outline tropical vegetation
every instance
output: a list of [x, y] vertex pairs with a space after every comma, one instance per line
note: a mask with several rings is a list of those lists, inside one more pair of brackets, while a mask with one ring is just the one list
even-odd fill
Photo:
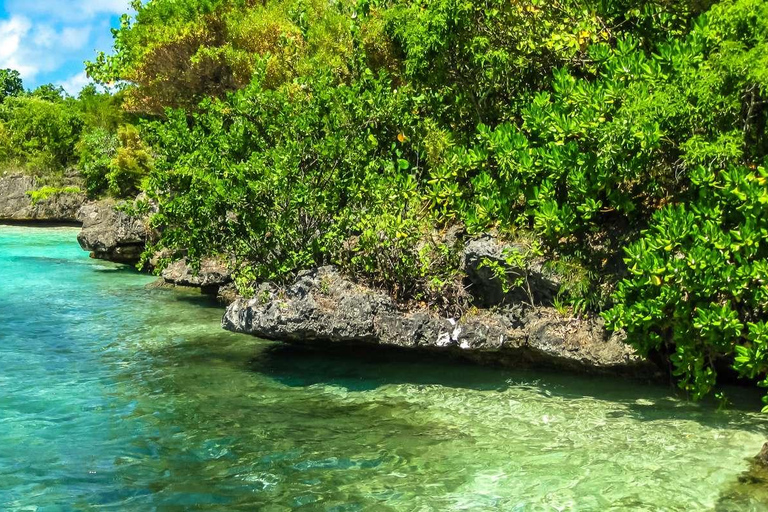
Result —
[[138, 0], [114, 34], [114, 50], [85, 65], [92, 79], [119, 92], [101, 92], [92, 86], [73, 99], [47, 87], [26, 93], [14, 71], [0, 72], [0, 160], [43, 173], [78, 168], [92, 196], [134, 197], [140, 191], [159, 206], [153, 222], [163, 235], [154, 249], [193, 261], [220, 255], [232, 262], [242, 294], [258, 280], [287, 280], [304, 268], [331, 263], [405, 301], [420, 300], [440, 309], [463, 299], [458, 255], [443, 233], [458, 225], [470, 235], [491, 231], [511, 239], [532, 240], [537, 252], [582, 276], [580, 286], [568, 286], [559, 300], [581, 314], [602, 314], [611, 329], [624, 329], [637, 351], [669, 362], [682, 388], [696, 399], [711, 392], [723, 367], [768, 387], [768, 136], [768, 0], [657, 0], [517, 1], [425, 0]]

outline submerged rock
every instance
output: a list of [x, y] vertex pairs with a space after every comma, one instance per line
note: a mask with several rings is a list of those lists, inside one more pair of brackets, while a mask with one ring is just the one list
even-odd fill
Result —
[[75, 176], [65, 177], [60, 185], [51, 189], [50, 193], [35, 201], [32, 197], [33, 192], [37, 191], [41, 188], [38, 178], [20, 173], [12, 173], [0, 177], [0, 219], [16, 221], [78, 222], [82, 220], [79, 215], [79, 211], [87, 199], [83, 192], [76, 192], [83, 183]]
[[715, 507], [716, 512], [722, 512], [738, 510], [757, 510], [756, 505], [761, 510], [765, 509], [768, 504], [768, 443], [765, 443], [759, 453], [749, 461], [748, 468], [722, 492]]
[[147, 226], [146, 219], [130, 215], [123, 209], [128, 203], [109, 200], [104, 200], [84, 205], [80, 213], [84, 227], [78, 235], [78, 241], [83, 249], [90, 252], [93, 258], [123, 263], [135, 263], [139, 260], [148, 240], [152, 239], [152, 232]]
[[764, 468], [768, 468], [768, 442], [763, 444], [763, 445], [759, 453], [754, 457], [754, 462]]
[[320, 343], [364, 344], [401, 347], [454, 353], [479, 362], [508, 365], [537, 364], [595, 372], [644, 374], [653, 373], [651, 365], [634, 354], [618, 335], [607, 335], [600, 320], [579, 320], [561, 317], [553, 308], [513, 308], [503, 312], [484, 311], [455, 319], [444, 318], [425, 308], [402, 312], [387, 294], [353, 283], [329, 266], [300, 274], [293, 285], [284, 290], [262, 284], [252, 300], [239, 299], [229, 306], [221, 324], [225, 329], [269, 339], [303, 344]]

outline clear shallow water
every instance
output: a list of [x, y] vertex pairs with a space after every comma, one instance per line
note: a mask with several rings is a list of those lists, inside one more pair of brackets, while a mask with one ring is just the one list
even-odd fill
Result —
[[[668, 389], [626, 381], [477, 368], [441, 362], [394, 361], [377, 354], [321, 355], [220, 331], [221, 310], [196, 295], [145, 287], [154, 279], [111, 264], [91, 260], [77, 247], [74, 228], [41, 229], [0, 226], [0, 510], [266, 510], [391, 511], [464, 510], [762, 510], [768, 508], [762, 488], [737, 482], [768, 434], [768, 422], [748, 409], [717, 412], [711, 404], [692, 405], [671, 396]], [[746, 390], [732, 390], [734, 398], [752, 405], [760, 401]]]

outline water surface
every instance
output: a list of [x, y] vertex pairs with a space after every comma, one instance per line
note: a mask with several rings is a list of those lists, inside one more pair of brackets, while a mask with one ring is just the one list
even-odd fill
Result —
[[[0, 226], [0, 510], [74, 511], [221, 510], [425, 511], [434, 510], [764, 510], [762, 488], [737, 482], [768, 433], [765, 419], [749, 409], [718, 412], [712, 404], [690, 404], [671, 395], [669, 388], [619, 380], [482, 368], [414, 358], [396, 358], [375, 353], [322, 355], [225, 332], [218, 327], [222, 309], [194, 294], [147, 287], [154, 279], [121, 266], [91, 260], [78, 247], [74, 228], [29, 228]], [[760, 398], [745, 390], [730, 390], [738, 403], [757, 404]]]

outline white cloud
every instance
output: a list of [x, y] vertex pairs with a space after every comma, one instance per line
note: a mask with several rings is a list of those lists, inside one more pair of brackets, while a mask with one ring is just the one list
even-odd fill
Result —
[[0, 69], [9, 68], [18, 70], [24, 80], [34, 80], [38, 73], [53, 71], [67, 58], [71, 52], [83, 49], [89, 43], [91, 28], [87, 26], [55, 28], [46, 24], [35, 24], [27, 17], [16, 15], [7, 20], [0, 20]]
[[49, 25], [42, 24], [36, 26], [32, 29], [31, 40], [34, 46], [40, 49], [47, 48], [58, 50], [78, 50], [84, 47], [88, 42], [90, 38], [90, 34], [92, 30], [90, 26], [77, 26], [65, 27], [59, 30]]
[[31, 39], [31, 43], [39, 47], [49, 47], [53, 46], [56, 33], [52, 26], [46, 25], [37, 25], [34, 29]]
[[60, 85], [69, 94], [73, 96], [77, 96], [80, 91], [87, 85], [91, 82], [84, 71], [65, 79], [67, 80], [59, 82], [55, 85]]
[[25, 78], [31, 78], [38, 72], [38, 68], [35, 63], [24, 58], [22, 42], [25, 38], [32, 28], [32, 24], [27, 18], [19, 16], [15, 16], [7, 20], [0, 20], [0, 69], [9, 68], [16, 69]]
[[59, 34], [58, 40], [62, 44], [64, 48], [71, 49], [81, 49], [90, 41], [91, 27], [87, 26], [83, 26], [81, 27], [64, 27]]
[[[29, 88], [38, 84], [38, 77], [41, 81], [50, 80], [44, 75], [67, 76], [62, 70], [68, 70], [73, 73], [82, 69], [82, 61], [93, 58], [97, 49], [107, 50], [111, 47], [110, 16], [129, 12], [131, 0], [5, 0], [4, 6], [10, 17], [4, 19], [0, 18], [0, 69], [9, 68], [18, 70]], [[69, 84], [79, 73], [64, 80]]]
[[20, 47], [21, 39], [28, 33], [31, 28], [31, 23], [26, 18], [20, 17], [14, 17], [6, 21], [0, 21], [0, 59], [8, 58], [16, 53]]

